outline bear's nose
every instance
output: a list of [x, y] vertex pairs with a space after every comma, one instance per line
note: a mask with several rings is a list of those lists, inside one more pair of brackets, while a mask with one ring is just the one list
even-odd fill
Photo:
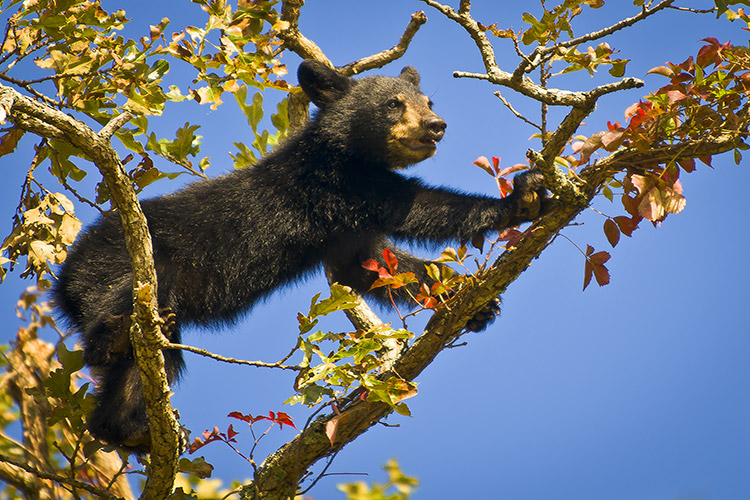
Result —
[[444, 134], [447, 124], [443, 119], [437, 116], [425, 119], [424, 126], [430, 133], [433, 139], [437, 141], [441, 140]]

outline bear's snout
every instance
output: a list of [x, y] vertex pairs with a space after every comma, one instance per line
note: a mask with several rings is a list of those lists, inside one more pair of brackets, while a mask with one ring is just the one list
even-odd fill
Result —
[[428, 131], [430, 138], [436, 142], [441, 140], [444, 135], [447, 124], [443, 119], [436, 115], [425, 120], [423, 124], [424, 128]]

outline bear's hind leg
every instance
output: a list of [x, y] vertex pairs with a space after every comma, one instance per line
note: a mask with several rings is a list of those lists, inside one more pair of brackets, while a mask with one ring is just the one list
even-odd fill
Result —
[[[120, 353], [107, 364], [92, 367], [92, 373], [99, 383], [96, 393], [97, 405], [88, 417], [88, 426], [92, 435], [105, 442], [138, 453], [148, 452], [150, 447], [150, 438], [144, 398], [139, 370], [131, 349], [124, 353]], [[163, 350], [168, 382], [171, 384], [176, 381], [184, 367], [184, 361], [180, 350]], [[180, 343], [179, 327], [172, 321], [169, 332], [165, 332], [172, 342]], [[180, 436], [184, 442], [186, 436]]]

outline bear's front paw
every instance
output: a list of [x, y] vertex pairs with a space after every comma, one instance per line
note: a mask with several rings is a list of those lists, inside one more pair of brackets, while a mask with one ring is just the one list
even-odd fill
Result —
[[500, 314], [501, 298], [497, 297], [489, 302], [485, 307], [472, 317], [466, 325], [467, 329], [474, 332], [479, 332], [487, 328], [496, 318]]
[[514, 219], [517, 223], [530, 221], [540, 216], [544, 211], [545, 202], [548, 198], [543, 176], [539, 170], [534, 169], [521, 174], [514, 178], [514, 191], [510, 196], [515, 204], [515, 210]]

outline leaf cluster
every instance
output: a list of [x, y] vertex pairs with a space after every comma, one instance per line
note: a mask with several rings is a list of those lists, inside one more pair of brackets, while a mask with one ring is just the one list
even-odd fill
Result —
[[[7, 257], [0, 255], [0, 265], [10, 264], [11, 270], [21, 257], [26, 257], [27, 261], [26, 269], [21, 273], [22, 278], [35, 274], [41, 277], [52, 272], [51, 266], [65, 260], [68, 246], [72, 244], [81, 227], [81, 223], [73, 214], [73, 204], [63, 193], [33, 193], [30, 189], [25, 191], [21, 204], [24, 209], [14, 217], [14, 225], [11, 234], [6, 237], [0, 249]], [[0, 267], [0, 282], [5, 275], [6, 271], [5, 267]], [[40, 286], [48, 287], [49, 283], [45, 280], [40, 280]]]
[[[300, 341], [299, 347], [303, 354], [302, 369], [295, 382], [295, 387], [298, 393], [284, 402], [289, 404], [302, 403], [311, 406], [327, 401], [337, 401], [353, 390], [357, 390], [370, 401], [383, 401], [402, 414], [408, 414], [408, 408], [401, 401], [416, 394], [416, 385], [395, 377], [384, 379], [379, 377], [384, 361], [377, 355], [390, 341], [400, 341], [412, 338], [414, 334], [402, 329], [396, 330], [387, 325], [380, 325], [370, 330], [340, 333], [317, 331], [310, 333], [322, 317], [333, 312], [354, 307], [358, 302], [349, 289], [335, 283], [331, 287], [332, 296], [318, 301], [320, 294], [314, 297], [308, 315], [298, 314]], [[316, 365], [313, 359], [320, 360]]]
[[[621, 161], [633, 160], [623, 172], [609, 176], [600, 192], [612, 202], [617, 192], [627, 215], [606, 218], [603, 231], [612, 247], [616, 246], [622, 233], [629, 237], [644, 219], [656, 224], [663, 222], [668, 215], [681, 212], [687, 206], [679, 174], [693, 172], [697, 167], [691, 144], [727, 140], [734, 146], [734, 160], [738, 165], [742, 158], [741, 152], [749, 147], [744, 142], [749, 124], [746, 112], [750, 87], [750, 48], [720, 42], [714, 38], [707, 38], [697, 54], [678, 64], [670, 63], [654, 68], [649, 72], [669, 78], [669, 82], [626, 110], [627, 124], [608, 122], [607, 130], [571, 142], [573, 155], [557, 158], [570, 168], [569, 175], [575, 177], [575, 169], [593, 167], [615, 159]], [[610, 281], [603, 263], [610, 257], [607, 252], [594, 253], [590, 246], [586, 253], [585, 288], [594, 274], [600, 286]], [[704, 164], [711, 166], [711, 154], [697, 155]], [[596, 154], [601, 149], [612, 156], [599, 160]], [[736, 18], [749, 22], [741, 8]], [[662, 156], [652, 153], [663, 150]]]
[[[123, 474], [129, 465], [89, 436], [86, 430], [85, 417], [93, 408], [94, 402], [84, 375], [80, 371], [84, 365], [81, 349], [68, 349], [62, 337], [56, 346], [37, 337], [43, 327], [57, 330], [49, 303], [40, 301], [41, 291], [32, 286], [22, 294], [17, 305], [17, 315], [26, 323], [18, 329], [15, 341], [10, 348], [2, 346], [0, 360], [0, 430], [0, 475], [7, 485], [6, 492], [11, 499], [29, 487], [24, 475], [5, 473], [6, 458], [26, 463], [45, 473], [55, 472], [55, 483], [39, 483], [35, 486], [44, 490], [43, 494], [50, 498], [103, 498], [118, 497], [133, 498]], [[11, 429], [19, 422], [24, 430], [20, 441], [16, 441], [17, 432]]]

